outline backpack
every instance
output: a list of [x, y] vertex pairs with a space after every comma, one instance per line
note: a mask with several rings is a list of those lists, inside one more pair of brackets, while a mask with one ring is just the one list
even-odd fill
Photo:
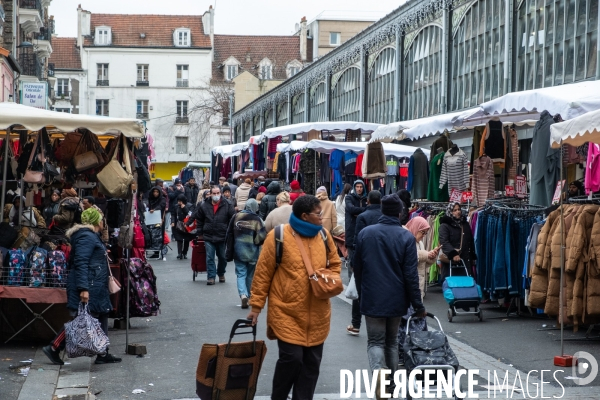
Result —
[[7, 285], [12, 286], [19, 286], [22, 284], [23, 274], [26, 265], [26, 261], [25, 256], [23, 250], [19, 249], [14, 249], [9, 251], [9, 263], [7, 281]]
[[[142, 317], [155, 316], [159, 313], [160, 302], [157, 295], [156, 277], [151, 266], [138, 258], [131, 258], [127, 270], [129, 274], [130, 286], [129, 284], [130, 296], [130, 316], [135, 317]], [[125, 259], [122, 263], [126, 264]]]
[[[276, 264], [276, 268], [278, 268], [282, 260], [283, 253], [283, 249], [284, 229], [285, 224], [280, 224], [275, 227], [275, 235]], [[329, 248], [328, 244], [327, 235], [323, 229], [319, 232], [324, 242], [326, 249], [326, 254], [330, 253], [329, 252]]]
[[50, 279], [54, 287], [58, 287], [62, 288], [66, 287], [67, 277], [67, 258], [64, 252], [59, 250], [55, 250], [48, 253], [48, 265], [49, 269]]
[[29, 282], [29, 286], [36, 287], [40, 287], [45, 285], [46, 279], [46, 267], [47, 251], [37, 246], [30, 249], [27, 253], [27, 268], [29, 272], [30, 279]]

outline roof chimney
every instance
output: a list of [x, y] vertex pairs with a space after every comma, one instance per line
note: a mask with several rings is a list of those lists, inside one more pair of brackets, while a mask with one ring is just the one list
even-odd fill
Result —
[[83, 44], [83, 37], [91, 35], [91, 12], [82, 9], [80, 4], [77, 9], [78, 21], [78, 31], [77, 44], [80, 48]]
[[204, 13], [202, 17], [202, 22], [204, 30], [204, 34], [210, 36], [211, 44], [212, 49], [213, 47], [213, 62], [214, 60], [214, 15], [215, 11], [210, 4], [209, 10]]
[[305, 16], [301, 18], [300, 25], [300, 49], [301, 61], [306, 63], [307, 59], [307, 21]]

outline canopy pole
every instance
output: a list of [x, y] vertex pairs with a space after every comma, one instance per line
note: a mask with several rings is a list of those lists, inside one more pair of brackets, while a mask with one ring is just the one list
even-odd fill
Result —
[[560, 156], [560, 174], [559, 183], [561, 183], [560, 199], [561, 217], [561, 222], [560, 226], [561, 232], [561, 251], [560, 255], [561, 259], [560, 269], [560, 273], [559, 312], [559, 319], [561, 331], [560, 333], [561, 351], [560, 350], [561, 357], [564, 356], [564, 312], [563, 308], [564, 294], [564, 290], [563, 286], [564, 282], [564, 258], [565, 248], [564, 225], [564, 216], [563, 187], [562, 183], [563, 175], [563, 156], [562, 147], [561, 145]]
[[5, 145], [4, 154], [3, 167], [2, 186], [2, 190], [1, 203], [0, 210], [4, 210], [5, 203], [6, 197], [6, 181], [7, 177], [8, 157], [10, 141], [10, 136], [11, 130], [9, 127], [6, 131]]

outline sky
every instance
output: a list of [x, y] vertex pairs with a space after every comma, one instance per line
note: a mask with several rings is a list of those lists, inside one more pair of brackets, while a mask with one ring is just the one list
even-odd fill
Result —
[[[173, 0], [166, 1], [155, 0], [53, 0], [49, 9], [49, 14], [54, 16], [56, 23], [55, 32], [61, 37], [75, 37], [77, 33], [77, 8], [80, 3], [82, 8], [93, 13], [201, 15], [212, 5], [215, 9], [215, 34], [271, 35], [286, 35], [294, 33], [294, 26], [304, 16], [310, 21], [323, 11], [348, 11], [374, 13], [387, 14], [402, 4], [403, 0], [380, 0], [368, 2], [364, 0], [303, 0], [299, 1], [279, 0]], [[170, 4], [169, 8], [165, 9], [165, 4]], [[368, 4], [368, 10], [364, 9]]]

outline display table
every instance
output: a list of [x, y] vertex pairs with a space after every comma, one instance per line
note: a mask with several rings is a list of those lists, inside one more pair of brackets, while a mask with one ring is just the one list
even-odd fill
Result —
[[[0, 316], [15, 333], [4, 342], [6, 343], [14, 338], [26, 329], [30, 325], [39, 320], [44, 322], [55, 335], [57, 332], [48, 322], [43, 315], [56, 304], [67, 304], [67, 296], [66, 289], [60, 288], [37, 288], [22, 286], [0, 286], [0, 301], [4, 300], [13, 299], [19, 300], [31, 314], [31, 319], [21, 328], [17, 331], [13, 328], [4, 312], [0, 308]], [[31, 308], [38, 304], [48, 305], [42, 311], [38, 311]], [[60, 321], [63, 323], [67, 321]]]

